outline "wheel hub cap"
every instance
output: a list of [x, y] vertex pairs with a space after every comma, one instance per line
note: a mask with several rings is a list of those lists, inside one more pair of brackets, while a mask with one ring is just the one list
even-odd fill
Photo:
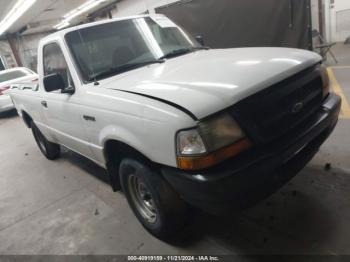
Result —
[[147, 186], [140, 178], [134, 175], [130, 175], [129, 178], [129, 191], [135, 204], [136, 208], [141, 215], [146, 220], [150, 223], [155, 223], [157, 219], [157, 211], [152, 195]]

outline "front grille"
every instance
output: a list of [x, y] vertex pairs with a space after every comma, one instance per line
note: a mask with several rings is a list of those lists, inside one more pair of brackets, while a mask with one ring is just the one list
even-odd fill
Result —
[[265, 143], [282, 136], [291, 131], [298, 126], [307, 124], [307, 120], [318, 111], [322, 103], [322, 81], [320, 73], [319, 66], [316, 66], [303, 71], [285, 80], [262, 91], [241, 101], [232, 107], [231, 111], [233, 115], [242, 126], [251, 138], [257, 143]]

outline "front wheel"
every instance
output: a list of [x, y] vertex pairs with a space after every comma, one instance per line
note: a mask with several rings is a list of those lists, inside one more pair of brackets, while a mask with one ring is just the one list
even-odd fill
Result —
[[159, 174], [153, 171], [143, 163], [132, 159], [125, 159], [121, 161], [119, 173], [121, 180], [121, 185], [129, 203], [134, 213], [145, 229], [158, 238], [166, 240], [173, 237], [181, 230], [185, 223], [186, 213], [186, 204]]
[[60, 155], [60, 146], [47, 140], [45, 137], [34, 123], [33, 121], [31, 124], [31, 126], [32, 132], [36, 142], [40, 150], [47, 159], [52, 160], [57, 159]]

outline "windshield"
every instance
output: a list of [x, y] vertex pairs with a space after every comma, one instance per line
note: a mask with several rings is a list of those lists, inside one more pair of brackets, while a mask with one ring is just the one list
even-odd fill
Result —
[[160, 62], [160, 58], [166, 58], [187, 53], [201, 46], [191, 37], [165, 17], [160, 19], [165, 20], [161, 22], [148, 17], [113, 22], [81, 29], [68, 33], [65, 38], [68, 45], [84, 80], [85, 81], [90, 81], [95, 78], [102, 78], [132, 69], [152, 63]]
[[5, 72], [0, 72], [0, 83], [12, 80], [26, 76], [27, 76], [27, 74], [25, 70], [13, 70], [15, 71]]

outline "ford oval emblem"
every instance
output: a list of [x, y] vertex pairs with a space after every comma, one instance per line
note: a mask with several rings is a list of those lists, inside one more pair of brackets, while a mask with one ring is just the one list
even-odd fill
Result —
[[294, 114], [299, 112], [303, 109], [304, 105], [304, 103], [302, 102], [297, 102], [299, 103], [294, 104], [292, 108], [292, 113], [294, 113]]

